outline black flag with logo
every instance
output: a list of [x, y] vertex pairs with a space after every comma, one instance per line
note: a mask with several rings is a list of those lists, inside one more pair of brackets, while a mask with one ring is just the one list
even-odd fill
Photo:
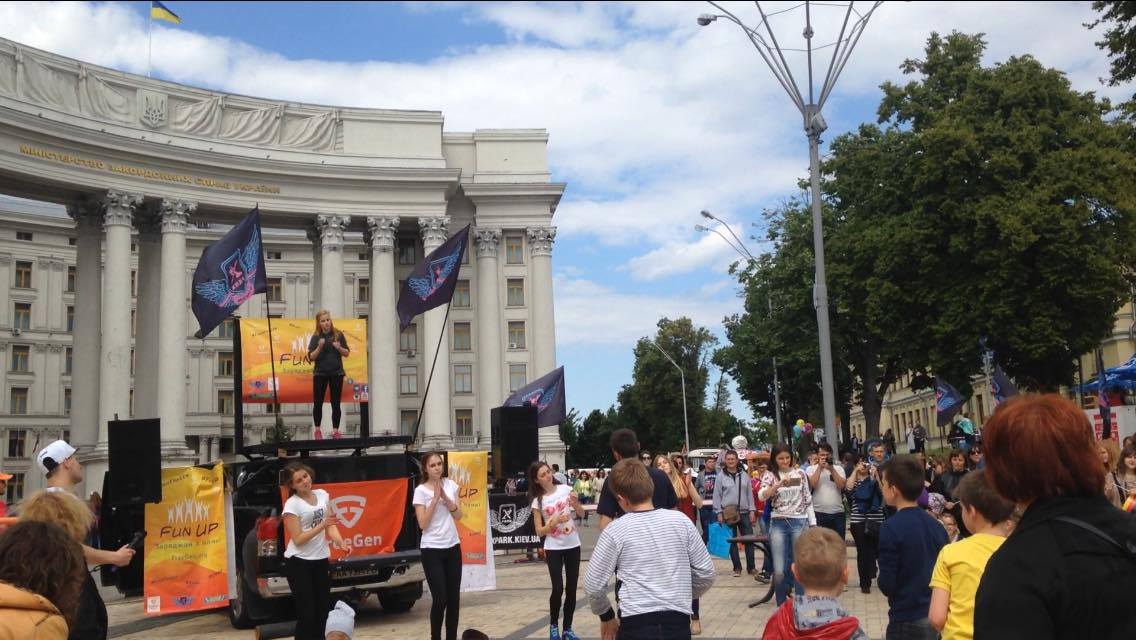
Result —
[[564, 368], [560, 367], [514, 392], [504, 401], [503, 405], [513, 407], [528, 405], [536, 406], [538, 410], [537, 427], [546, 427], [560, 425], [566, 419], [566, 403], [564, 389]]
[[258, 206], [251, 211], [221, 239], [207, 247], [202, 254], [193, 276], [191, 308], [200, 326], [194, 337], [203, 338], [253, 295], [267, 291], [267, 282], [261, 238]]
[[400, 321], [400, 330], [406, 328], [414, 317], [436, 307], [449, 303], [454, 293], [467, 243], [470, 226], [467, 225], [434, 250], [419, 263], [407, 279], [400, 293], [396, 308]]

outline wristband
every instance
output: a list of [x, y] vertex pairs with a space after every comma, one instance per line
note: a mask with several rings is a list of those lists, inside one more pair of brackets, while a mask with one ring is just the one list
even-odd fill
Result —
[[599, 616], [601, 622], [607, 622], [615, 618], [615, 614], [613, 609], [609, 608], [607, 611]]
[[451, 509], [449, 509], [449, 512], [452, 513], [458, 510], [458, 506], [456, 505]]

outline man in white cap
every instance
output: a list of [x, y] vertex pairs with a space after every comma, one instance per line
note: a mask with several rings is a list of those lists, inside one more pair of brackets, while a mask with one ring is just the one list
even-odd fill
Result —
[[334, 608], [328, 613], [325, 629], [325, 640], [351, 640], [353, 635], [355, 612], [352, 608], [341, 600], [338, 600]]

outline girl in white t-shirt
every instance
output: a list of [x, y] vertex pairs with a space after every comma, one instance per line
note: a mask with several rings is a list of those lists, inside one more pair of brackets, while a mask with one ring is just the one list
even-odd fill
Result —
[[[572, 513], [578, 517], [582, 516], [584, 510], [577, 496], [569, 486], [556, 483], [551, 468], [543, 462], [537, 461], [531, 464], [528, 470], [529, 497], [533, 498], [532, 507], [536, 534], [544, 536], [544, 550], [552, 584], [552, 592], [550, 596], [550, 640], [579, 640], [572, 630], [581, 555], [581, 543]], [[558, 627], [562, 595], [564, 615], [562, 636]], [[568, 586], [565, 592], [565, 577]]]
[[457, 640], [462, 564], [459, 534], [455, 523], [461, 516], [458, 500], [458, 484], [448, 478], [443, 478], [444, 460], [441, 453], [433, 452], [424, 455], [421, 460], [425, 478], [415, 489], [413, 500], [418, 525], [422, 531], [420, 543], [421, 559], [432, 599], [430, 618], [432, 640], [441, 640], [441, 631], [444, 619], [446, 630], [446, 640]]
[[336, 517], [330, 507], [328, 493], [322, 489], [312, 489], [314, 471], [304, 464], [293, 462], [285, 467], [281, 475], [281, 485], [287, 487], [290, 497], [284, 502], [283, 513], [284, 526], [289, 539], [284, 555], [287, 580], [295, 601], [297, 620], [295, 635], [296, 640], [323, 640], [327, 615], [330, 609], [329, 545], [339, 549], [346, 549], [344, 542], [336, 526]]

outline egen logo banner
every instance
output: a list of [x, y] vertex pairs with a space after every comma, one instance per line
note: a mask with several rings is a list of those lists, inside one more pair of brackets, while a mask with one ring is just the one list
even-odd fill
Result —
[[[393, 479], [372, 481], [318, 484], [313, 485], [313, 489], [318, 488], [326, 490], [329, 494], [330, 506], [338, 521], [337, 527], [347, 547], [347, 551], [330, 549], [330, 558], [332, 562], [351, 556], [370, 555], [393, 552], [395, 542], [402, 528], [408, 487], [406, 479]], [[288, 499], [287, 490], [281, 487], [282, 502]], [[285, 529], [285, 544], [290, 538]]]

